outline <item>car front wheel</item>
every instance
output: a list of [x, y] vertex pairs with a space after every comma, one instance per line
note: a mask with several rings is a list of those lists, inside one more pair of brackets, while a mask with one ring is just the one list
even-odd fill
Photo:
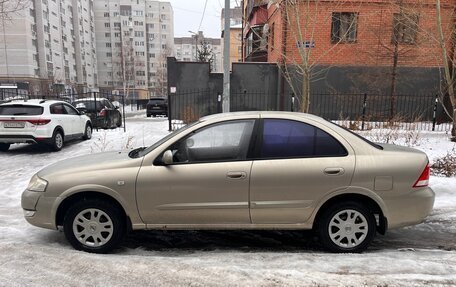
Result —
[[318, 229], [320, 237], [325, 248], [333, 252], [346, 253], [355, 253], [364, 251], [373, 239], [376, 232], [376, 223], [374, 215], [363, 205], [357, 202], [350, 202], [352, 201], [336, 204], [331, 206], [322, 214]]
[[125, 225], [122, 220], [121, 212], [112, 205], [106, 202], [98, 200], [84, 200], [73, 205], [68, 211], [64, 219], [64, 232], [67, 239], [75, 249], [93, 253], [106, 253], [117, 247], [122, 240], [125, 232]]

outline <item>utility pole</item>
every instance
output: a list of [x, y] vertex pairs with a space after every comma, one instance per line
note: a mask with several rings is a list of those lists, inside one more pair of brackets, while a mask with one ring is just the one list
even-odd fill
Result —
[[230, 112], [230, 13], [230, 0], [225, 0], [224, 21], [224, 56], [223, 54], [224, 60], [223, 92], [222, 105], [222, 112]]

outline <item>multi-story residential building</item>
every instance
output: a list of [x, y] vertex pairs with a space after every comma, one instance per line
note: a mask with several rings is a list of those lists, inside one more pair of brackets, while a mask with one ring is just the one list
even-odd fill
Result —
[[[230, 8], [230, 68], [233, 62], [242, 62], [243, 56], [242, 57], [243, 52], [242, 47], [242, 27], [243, 29], [242, 20], [242, 8], [240, 7]], [[224, 31], [225, 9], [222, 9], [221, 18], [221, 24], [222, 38], [224, 38]], [[222, 55], [224, 47], [222, 39]]]
[[201, 47], [203, 41], [207, 44], [209, 50], [211, 50], [213, 54], [213, 59], [211, 72], [223, 72], [222, 66], [223, 56], [222, 52], [221, 39], [217, 38], [209, 38], [205, 37], [202, 31], [199, 31], [198, 34], [194, 33], [191, 37], [176, 37], [174, 40], [175, 56], [177, 60], [182, 61], [197, 61], [197, 50], [202, 48]]
[[171, 3], [147, 0], [97, 0], [94, 4], [99, 82], [100, 89], [107, 90], [120, 90], [127, 89], [134, 99], [145, 99], [151, 96], [165, 96], [167, 92], [166, 58], [173, 55], [174, 49], [173, 11]]
[[0, 25], [0, 81], [6, 83], [21, 83], [23, 88], [34, 94], [43, 94], [60, 92], [62, 88], [76, 88], [80, 91], [86, 91], [97, 87], [97, 80], [94, 21], [93, 8], [93, 0], [82, 1], [74, 0], [44, 0], [40, 1], [30, 1], [30, 5], [25, 9], [15, 14], [11, 21], [3, 21]]

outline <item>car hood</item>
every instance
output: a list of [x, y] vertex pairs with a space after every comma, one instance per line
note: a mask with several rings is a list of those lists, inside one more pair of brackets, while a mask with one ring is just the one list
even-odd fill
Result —
[[128, 167], [140, 166], [143, 158], [130, 158], [128, 155], [130, 151], [117, 151], [115, 152], [108, 152], [85, 155], [63, 160], [50, 165], [42, 169], [37, 175], [42, 178], [46, 178], [51, 175], [66, 174], [71, 173], [86, 172], [94, 170], [98, 171], [112, 169]]

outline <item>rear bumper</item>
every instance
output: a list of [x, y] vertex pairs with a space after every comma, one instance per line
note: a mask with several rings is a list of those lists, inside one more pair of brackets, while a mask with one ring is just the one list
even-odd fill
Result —
[[0, 143], [7, 143], [11, 144], [18, 143], [30, 143], [34, 144], [39, 143], [43, 143], [47, 144], [52, 143], [52, 138], [45, 138], [37, 137], [30, 135], [0, 135]]
[[435, 198], [435, 194], [430, 187], [423, 187], [425, 188], [415, 189], [408, 193], [398, 197], [394, 197], [386, 199], [384, 201], [388, 209], [388, 229], [393, 228], [397, 228], [421, 223], [432, 211]]
[[169, 112], [165, 109], [147, 109], [146, 111], [147, 115], [167, 115], [168, 113]]

